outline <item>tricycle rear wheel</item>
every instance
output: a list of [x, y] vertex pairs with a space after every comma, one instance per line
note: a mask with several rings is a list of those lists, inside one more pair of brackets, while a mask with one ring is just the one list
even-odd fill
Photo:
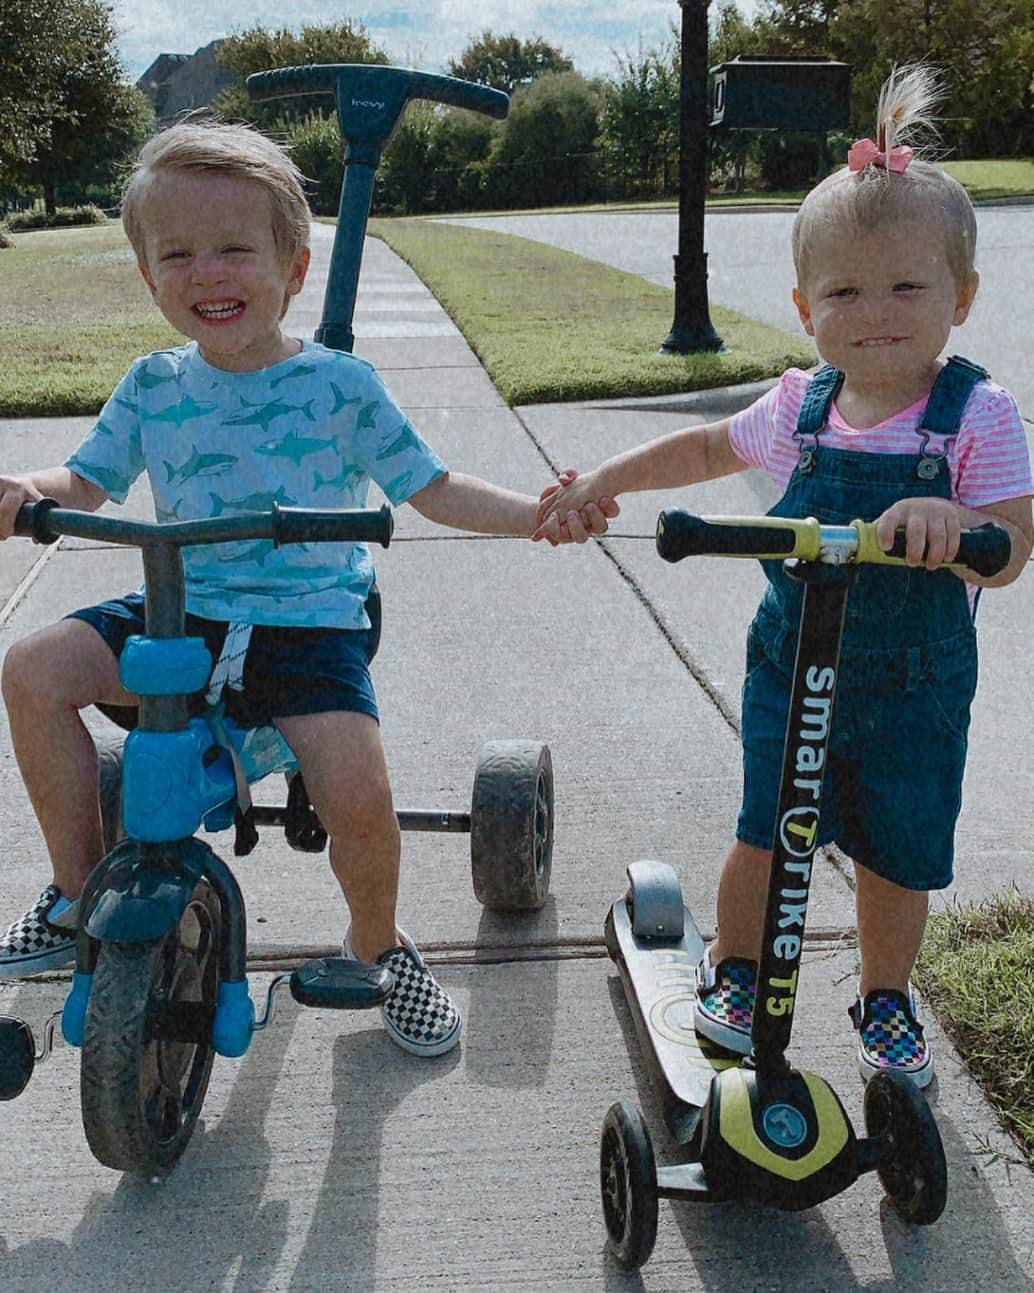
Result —
[[486, 743], [481, 753], [474, 781], [471, 811], [471, 864], [475, 897], [488, 909], [501, 911], [538, 910], [546, 903], [550, 881], [554, 825], [553, 771], [549, 747], [540, 741], [504, 740]]
[[221, 921], [217, 897], [207, 882], [201, 879], [176, 927], [163, 939], [142, 943], [105, 943], [100, 946], [86, 1017], [81, 1070], [81, 1099], [84, 1128], [91, 1151], [107, 1167], [149, 1177], [167, 1172], [186, 1149], [206, 1095], [214, 1054], [210, 1039], [218, 985], [218, 957]]

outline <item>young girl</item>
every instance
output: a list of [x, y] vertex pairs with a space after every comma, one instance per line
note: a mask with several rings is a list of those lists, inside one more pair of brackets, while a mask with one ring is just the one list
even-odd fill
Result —
[[[726, 421], [679, 431], [619, 455], [582, 477], [568, 471], [540, 507], [537, 537], [561, 538], [560, 521], [572, 532], [621, 492], [684, 486], [754, 466], [767, 472], [783, 494], [772, 515], [817, 517], [826, 524], [877, 519], [879, 541], [888, 550], [898, 529], [906, 531], [908, 570], [865, 566], [849, 600], [820, 843], [835, 841], [854, 860], [861, 973], [853, 1018], [863, 1079], [890, 1066], [925, 1087], [934, 1072], [909, 981], [927, 918], [929, 892], [952, 882], [954, 825], [960, 808], [970, 705], [977, 677], [974, 613], [979, 584], [1002, 586], [1020, 575], [1031, 547], [1031, 473], [1023, 426], [1013, 399], [971, 363], [939, 358], [952, 328], [964, 323], [976, 292], [974, 211], [959, 183], [899, 142], [907, 129], [928, 125], [938, 87], [929, 68], [897, 70], [883, 88], [877, 112], [877, 138], [852, 145], [847, 166], [821, 183], [805, 198], [794, 223], [795, 304], [826, 365], [814, 375], [793, 368], [756, 404]], [[749, 632], [742, 710], [744, 796], [734, 844], [723, 866], [717, 901], [718, 934], [698, 971], [696, 1025], [701, 1034], [733, 1051], [747, 1054], [801, 593], [774, 561], [765, 565], [769, 583]], [[939, 568], [957, 552], [960, 530], [991, 519], [1007, 527], [1014, 542], [1009, 566], [992, 580]]]

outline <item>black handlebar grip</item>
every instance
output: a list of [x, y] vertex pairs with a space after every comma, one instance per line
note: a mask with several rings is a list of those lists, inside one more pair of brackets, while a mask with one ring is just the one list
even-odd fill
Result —
[[790, 557], [796, 549], [797, 537], [792, 527], [773, 524], [751, 526], [741, 521], [733, 525], [714, 524], [680, 509], [666, 509], [659, 515], [656, 536], [657, 553], [665, 560], [674, 563], [692, 555], [776, 556], [780, 554]]
[[308, 508], [274, 507], [273, 539], [277, 547], [285, 543], [331, 541], [376, 543], [387, 548], [391, 540], [394, 522], [391, 508], [385, 504], [379, 509], [329, 510], [321, 511]]
[[47, 524], [47, 517], [50, 512], [61, 505], [53, 498], [43, 498], [34, 503], [23, 504], [17, 513], [14, 529], [15, 536], [31, 537], [40, 544], [51, 544], [57, 541], [59, 534], [53, 531]]
[[[990, 577], [998, 573], [1008, 565], [1011, 558], [1012, 548], [1010, 535], [1004, 528], [992, 522], [988, 522], [980, 526], [964, 530], [961, 535], [958, 551], [951, 564], [957, 566], [963, 566], [980, 575]], [[904, 559], [906, 549], [906, 537], [903, 529], [895, 533], [894, 543], [888, 555]]]

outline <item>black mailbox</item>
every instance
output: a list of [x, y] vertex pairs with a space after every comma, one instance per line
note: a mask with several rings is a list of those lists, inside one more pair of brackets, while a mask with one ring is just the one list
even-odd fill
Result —
[[846, 129], [850, 123], [850, 97], [851, 65], [829, 59], [808, 57], [773, 59], [757, 56], [740, 56], [712, 68], [711, 126], [732, 129], [815, 131]]

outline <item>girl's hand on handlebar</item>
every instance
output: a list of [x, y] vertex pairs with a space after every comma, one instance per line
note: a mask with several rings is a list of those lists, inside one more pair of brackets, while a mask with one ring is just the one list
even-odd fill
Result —
[[899, 501], [881, 515], [876, 522], [876, 534], [881, 547], [886, 553], [892, 549], [896, 530], [904, 530], [906, 543], [905, 561], [910, 567], [922, 566], [931, 571], [954, 559], [958, 550], [962, 525], [960, 507], [950, 500], [938, 498], [908, 498]]
[[0, 476], [0, 542], [13, 536], [16, 517], [23, 504], [37, 501], [43, 497], [42, 493], [30, 483], [17, 477], [8, 477]]
[[580, 478], [574, 469], [565, 469], [560, 473], [557, 484], [550, 485], [542, 491], [536, 521], [537, 527], [532, 536], [533, 541], [545, 539], [553, 546], [572, 542], [583, 543], [591, 536], [606, 533], [611, 519], [620, 514], [620, 508], [614, 499], [600, 493], [593, 472]]

